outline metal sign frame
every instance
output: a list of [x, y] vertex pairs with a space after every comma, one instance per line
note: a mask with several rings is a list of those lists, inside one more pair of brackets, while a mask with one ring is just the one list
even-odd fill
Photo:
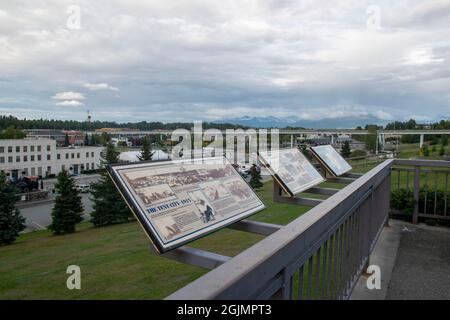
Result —
[[[289, 149], [274, 150], [271, 152], [282, 152], [293, 151], [297, 152], [310, 167], [310, 169], [314, 170], [317, 174], [320, 179], [311, 180], [311, 181], [305, 184], [296, 190], [292, 190], [287, 184], [281, 176], [274, 169], [265, 157], [265, 154], [258, 152], [257, 154], [260, 161], [268, 170], [272, 177], [279, 185], [285, 193], [286, 193], [291, 197], [295, 197], [295, 195], [300, 193], [325, 181], [324, 177], [320, 173], [300, 151], [296, 148], [287, 148]], [[280, 160], [280, 166], [283, 165]]]
[[[322, 146], [310, 147], [311, 152], [315, 158], [326, 171], [326, 172], [330, 173], [333, 177], [338, 177], [343, 175], [347, 173], [352, 170], [352, 168], [344, 158], [330, 145], [320, 145]], [[338, 173], [334, 171], [330, 165], [324, 160], [314, 148], [318, 148], [316, 147], [328, 147], [333, 149], [336, 153], [349, 167], [348, 169], [343, 172]]]
[[[239, 174], [231, 164], [225, 157], [209, 157], [211, 158], [180, 160], [146, 161], [125, 164], [121, 164], [107, 165], [106, 168], [109, 175], [132, 212], [152, 243], [156, 251], [160, 254], [182, 246], [188, 243], [205, 236], [213, 232], [217, 231], [258, 212], [265, 208], [264, 203]], [[128, 188], [127, 184], [117, 171], [134, 168], [142, 168], [155, 166], [166, 166], [180, 164], [190, 165], [188, 164], [212, 163], [219, 160], [221, 164], [229, 165], [235, 174], [234, 176], [245, 184], [254, 197], [259, 201], [258, 205], [240, 213], [234, 215], [210, 225], [201, 230], [195, 230], [183, 240], [177, 240], [169, 244], [163, 242], [155, 227], [147, 216], [142, 207]]]

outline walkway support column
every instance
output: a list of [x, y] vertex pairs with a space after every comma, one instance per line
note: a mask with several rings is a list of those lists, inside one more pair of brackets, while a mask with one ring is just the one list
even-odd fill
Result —
[[420, 148], [424, 147], [423, 146], [424, 140], [424, 136], [422, 133], [420, 136]]
[[376, 155], [378, 155], [379, 151], [379, 133], [377, 130], [376, 135]]

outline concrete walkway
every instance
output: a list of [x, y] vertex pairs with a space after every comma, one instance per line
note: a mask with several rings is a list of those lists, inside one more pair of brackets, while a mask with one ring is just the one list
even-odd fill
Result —
[[450, 229], [423, 225], [413, 225], [406, 222], [395, 220], [390, 220], [390, 227], [385, 228], [382, 233], [375, 249], [370, 258], [370, 265], [379, 265], [381, 272], [381, 289], [375, 289], [369, 290], [366, 285], [367, 275], [361, 276], [352, 294], [351, 299], [356, 300], [376, 300], [393, 299], [397, 300], [428, 299], [450, 299]]

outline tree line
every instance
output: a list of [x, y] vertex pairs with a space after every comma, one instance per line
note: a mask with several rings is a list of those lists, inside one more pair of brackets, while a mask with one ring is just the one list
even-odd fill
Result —
[[[66, 130], [70, 130], [89, 131], [104, 128], [123, 128], [139, 130], [165, 130], [186, 129], [190, 130], [193, 126], [193, 123], [189, 122], [164, 123], [160, 122], [146, 122], [148, 121], [119, 123], [112, 121], [91, 121], [93, 122], [71, 120], [39, 119], [19, 119], [13, 116], [8, 116], [2, 115], [0, 118], [0, 131], [7, 129], [5, 128], [28, 129], [43, 129]], [[204, 129], [214, 128], [221, 129], [231, 128], [236, 129], [240, 128], [245, 129], [249, 127], [239, 125], [206, 122], [202, 124]]]

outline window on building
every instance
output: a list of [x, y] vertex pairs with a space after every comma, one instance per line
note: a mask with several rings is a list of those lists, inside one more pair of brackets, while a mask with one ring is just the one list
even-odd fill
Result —
[[0, 163], [5, 163], [5, 157], [0, 157]]
[[23, 161], [26, 162], [28, 161], [28, 156], [26, 155], [23, 156]]
[[41, 150], [41, 145], [39, 145], [37, 146], [37, 150], [39, 153], [42, 149]]
[[51, 155], [49, 154], [47, 154], [47, 160], [51, 160]]
[[35, 168], [36, 167], [32, 167], [31, 170], [31, 174], [32, 176], [36, 175]]
[[57, 154], [57, 160], [60, 160], [61, 159], [61, 155], [59, 154]]
[[51, 146], [49, 145], [47, 145], [47, 151], [50, 151], [51, 150]]
[[8, 153], [12, 153], [12, 149], [13, 150], [12, 146], [8, 146]]
[[41, 159], [41, 155], [37, 155], [38, 162], [39, 161], [41, 161], [42, 157]]
[[86, 163], [86, 170], [89, 170], [89, 163]]
[[94, 157], [94, 152], [91, 152], [91, 157]]
[[80, 158], [80, 153], [77, 153], [77, 158]]
[[0, 153], [4, 153], [4, 147], [2, 147], [4, 146], [0, 147]]
[[20, 162], [20, 156], [16, 156], [16, 162]]
[[65, 159], [69, 159], [69, 154], [67, 152], [65, 155]]
[[71, 158], [74, 159], [74, 155], [75, 157], [74, 153], [71, 153]]
[[12, 163], [13, 162], [13, 158], [14, 157], [10, 156], [8, 158], [8, 163]]
[[50, 174], [51, 172], [51, 166], [47, 166], [47, 174]]
[[89, 158], [89, 152], [86, 152], [86, 158]]
[[16, 146], [16, 152], [20, 152], [20, 146]]
[[42, 167], [38, 167], [38, 175], [40, 175], [41, 177], [42, 173]]
[[35, 161], [35, 155], [31, 155], [30, 157], [30, 161]]
[[64, 171], [65, 169], [65, 165], [61, 165], [61, 170]]
[[23, 146], [23, 152], [25, 152], [23, 153], [28, 152], [28, 147], [27, 146]]
[[91, 168], [92, 170], [95, 169], [94, 163], [91, 163]]
[[35, 147], [33, 146], [34, 145], [30, 146], [30, 151], [33, 152], [35, 151]]

